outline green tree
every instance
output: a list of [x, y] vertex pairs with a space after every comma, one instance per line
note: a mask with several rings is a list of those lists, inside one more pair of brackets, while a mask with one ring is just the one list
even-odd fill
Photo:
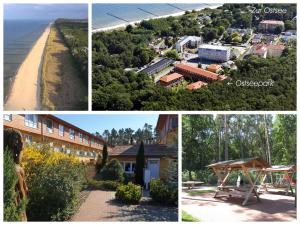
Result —
[[180, 58], [176, 50], [174, 49], [172, 50], [170, 50], [166, 52], [165, 56], [168, 58], [174, 59], [175, 60], [179, 60]]
[[142, 186], [144, 185], [144, 176], [145, 160], [144, 149], [144, 145], [143, 141], [142, 141], [139, 148], [136, 158], [135, 178], [136, 183]]
[[4, 221], [21, 221], [20, 215], [22, 210], [22, 207], [16, 203], [16, 199], [18, 198], [18, 194], [15, 190], [16, 186], [18, 182], [18, 178], [16, 172], [15, 165], [11, 152], [7, 147], [4, 152], [4, 188], [3, 192], [4, 204]]

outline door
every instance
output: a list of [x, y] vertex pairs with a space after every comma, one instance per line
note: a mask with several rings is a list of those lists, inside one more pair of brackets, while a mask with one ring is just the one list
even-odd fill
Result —
[[159, 179], [159, 174], [160, 164], [160, 160], [158, 159], [148, 159], [148, 168], [150, 171], [150, 180], [153, 179]]

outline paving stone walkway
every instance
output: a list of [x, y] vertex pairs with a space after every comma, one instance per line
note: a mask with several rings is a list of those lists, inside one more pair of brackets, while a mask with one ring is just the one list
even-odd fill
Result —
[[139, 205], [127, 205], [121, 204], [115, 200], [115, 192], [111, 191], [105, 191], [95, 190], [91, 191], [89, 195], [85, 201], [80, 207], [77, 213], [72, 217], [71, 221], [178, 221], [178, 211], [177, 207], [167, 207], [156, 204], [148, 200], [150, 198], [143, 198]]

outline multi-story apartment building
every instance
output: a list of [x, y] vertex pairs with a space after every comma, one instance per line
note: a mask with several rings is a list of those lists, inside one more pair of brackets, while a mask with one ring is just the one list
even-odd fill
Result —
[[262, 32], [269, 32], [273, 33], [277, 27], [281, 27], [282, 31], [284, 28], [284, 23], [283, 21], [273, 20], [262, 20], [259, 24], [258, 29]]
[[183, 52], [186, 47], [191, 48], [197, 48], [202, 42], [202, 38], [197, 36], [184, 36], [178, 40], [175, 45], [176, 50], [179, 52]]
[[198, 55], [200, 59], [208, 60], [212, 61], [221, 62], [225, 62], [229, 60], [230, 58], [230, 48], [222, 46], [213, 45], [203, 44], [198, 49]]
[[49, 144], [56, 151], [62, 152], [68, 154], [73, 154], [80, 158], [83, 161], [91, 161], [95, 160], [98, 154], [102, 152], [103, 146], [105, 142], [101, 137], [96, 136], [73, 125], [63, 120], [52, 115], [23, 114], [22, 115], [8, 114], [4, 114], [4, 128], [13, 128], [20, 131], [23, 137], [25, 143]]

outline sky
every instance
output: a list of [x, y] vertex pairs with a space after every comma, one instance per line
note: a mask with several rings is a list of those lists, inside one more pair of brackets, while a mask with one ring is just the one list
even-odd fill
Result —
[[7, 20], [53, 20], [59, 18], [82, 19], [88, 19], [88, 4], [4, 4], [4, 19]]
[[53, 116], [55, 116], [68, 122], [78, 127], [91, 133], [95, 133], [97, 130], [101, 135], [105, 129], [112, 130], [110, 129], [114, 128], [118, 130], [122, 128], [130, 128], [136, 130], [139, 128], [143, 128], [144, 124], [147, 123], [151, 125], [155, 128], [158, 118], [158, 114], [144, 115], [123, 115], [125, 114], [119, 115], [96, 115], [80, 114], [82, 115], [74, 114], [73, 115], [67, 114], [57, 114]]

